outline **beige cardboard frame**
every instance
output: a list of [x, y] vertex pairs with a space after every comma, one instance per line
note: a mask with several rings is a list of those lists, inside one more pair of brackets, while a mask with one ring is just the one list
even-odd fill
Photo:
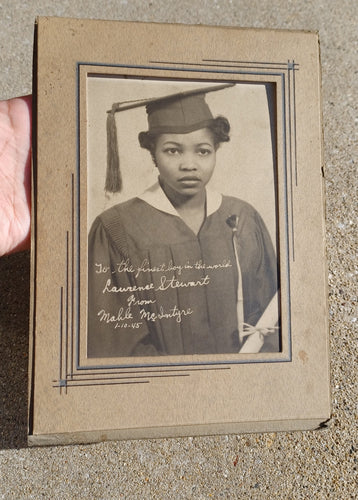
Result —
[[[319, 44], [315, 33], [254, 30], [41, 18], [37, 22], [35, 53], [35, 79], [37, 90], [33, 198], [32, 344], [33, 354], [30, 370], [29, 444], [65, 443], [120, 438], [170, 436], [216, 433], [308, 429], [317, 427], [330, 416], [322, 178]], [[94, 74], [104, 78], [138, 78], [147, 81], [231, 82], [249, 85], [273, 83], [276, 89], [278, 248], [281, 283], [281, 353], [187, 356], [156, 358], [125, 358], [87, 359], [86, 354], [87, 224], [88, 110], [88, 81]]]

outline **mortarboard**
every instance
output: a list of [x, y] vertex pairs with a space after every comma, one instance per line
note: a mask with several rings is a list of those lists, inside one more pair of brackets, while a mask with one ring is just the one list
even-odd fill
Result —
[[162, 97], [114, 103], [111, 110], [107, 111], [107, 167], [105, 191], [114, 193], [121, 190], [121, 178], [119, 164], [119, 158], [117, 132], [115, 117], [115, 113], [145, 106], [148, 120], [148, 132], [153, 135], [167, 133], [176, 133], [180, 134], [189, 133], [209, 126], [213, 121], [213, 116], [205, 100], [206, 93], [234, 86], [233, 82], [171, 94]]

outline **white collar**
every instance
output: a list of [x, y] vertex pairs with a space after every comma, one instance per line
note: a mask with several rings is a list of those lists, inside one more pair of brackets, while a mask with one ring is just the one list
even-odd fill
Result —
[[[158, 181], [155, 184], [146, 190], [140, 195], [137, 197], [157, 209], [166, 213], [176, 216], [181, 217], [169, 200], [162, 189]], [[206, 202], [207, 216], [208, 216], [217, 211], [221, 204], [222, 200], [222, 194], [206, 189]]]

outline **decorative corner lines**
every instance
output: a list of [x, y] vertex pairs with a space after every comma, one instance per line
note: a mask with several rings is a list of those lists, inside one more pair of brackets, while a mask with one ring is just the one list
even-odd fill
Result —
[[297, 152], [297, 126], [296, 103], [296, 82], [295, 71], [297, 64], [293, 61], [288, 60], [287, 65], [288, 69], [287, 76], [287, 97], [288, 101], [287, 105], [288, 111], [286, 125], [286, 132], [288, 140], [287, 155], [286, 161], [288, 162], [289, 170], [290, 194], [290, 212], [291, 229], [290, 233], [292, 253], [292, 261], [295, 262], [295, 239], [294, 194], [295, 188], [298, 188], [298, 175]]
[[122, 385], [130, 385], [147, 384], [150, 382], [149, 380], [119, 381], [118, 380], [105, 382], [88, 381], [90, 383], [86, 383], [87, 381], [73, 381], [64, 379], [54, 381], [53, 388], [60, 388], [60, 394], [62, 394], [62, 389], [65, 388], [65, 394], [67, 394], [67, 388], [84, 387], [93, 387], [97, 386], [101, 387], [105, 386]]
[[[87, 62], [78, 63], [77, 72], [77, 137], [78, 141], [77, 152], [77, 167], [75, 172], [72, 176], [72, 220], [69, 239], [71, 244], [69, 257], [70, 267], [68, 271], [67, 288], [69, 285], [69, 294], [62, 297], [65, 302], [70, 315], [68, 331], [68, 338], [61, 356], [69, 359], [58, 380], [66, 380], [66, 387], [80, 383], [77, 377], [80, 371], [89, 371], [89, 379], [84, 381], [85, 385], [100, 385], [95, 379], [95, 372], [101, 369], [113, 374], [113, 369], [122, 371], [131, 367], [127, 365], [101, 366], [87, 366], [81, 365], [80, 352], [80, 330], [79, 325], [80, 303], [80, 224], [80, 151], [80, 70], [80, 66], [111, 66], [118, 69], [139, 69], [155, 71], [164, 71], [169, 73], [175, 71], [235, 75], [259, 75], [263, 77], [267, 76], [267, 82], [274, 82], [281, 87], [283, 95], [283, 109], [282, 120], [287, 146], [284, 152], [284, 169], [289, 172], [291, 180], [293, 168], [295, 172], [295, 179], [297, 183], [296, 142], [296, 122], [295, 75], [300, 65], [293, 60], [283, 62], [251, 61], [235, 61], [203, 59], [201, 63], [166, 61], [151, 61], [146, 65], [110, 64], [102, 64]], [[293, 187], [286, 183], [285, 187], [286, 191], [291, 190], [289, 199], [286, 204], [287, 236], [293, 229], [293, 211], [289, 204], [289, 200], [293, 200]], [[216, 366], [223, 365], [229, 366], [230, 362], [219, 363], [198, 363], [197, 368], [203, 370], [209, 370]], [[157, 363], [143, 367], [148, 371], [152, 365], [157, 370], [167, 366], [174, 371], [175, 365], [170, 364]], [[178, 363], [186, 373], [191, 372], [194, 365], [188, 365], [184, 363]], [[290, 244], [294, 245], [293, 239], [288, 237], [287, 256]], [[122, 73], [116, 75], [113, 73], [108, 76], [121, 78]], [[273, 359], [272, 362], [280, 362], [289, 360]], [[120, 373], [115, 381], [122, 383], [119, 379]], [[240, 359], [240, 363], [246, 363], [246, 361]], [[260, 82], [266, 83], [261, 77]], [[237, 360], [231, 363], [236, 364]]]
[[74, 174], [71, 172], [71, 219], [68, 225], [65, 229], [64, 238], [64, 257], [65, 265], [63, 283], [59, 290], [59, 379], [59, 384], [55, 387], [63, 388], [67, 388], [67, 383], [68, 371], [71, 378], [73, 369], [74, 324], [75, 276], [75, 267], [74, 263], [75, 257], [75, 218], [76, 214], [75, 205], [75, 191]]
[[217, 68], [246, 69], [248, 72], [254, 69], [257, 70], [283, 71], [290, 70], [297, 71], [299, 65], [295, 61], [279, 62], [255, 61], [251, 61], [220, 59], [209, 59], [203, 58], [200, 62], [180, 61], [158, 60], [152, 60], [148, 61], [148, 64], [163, 65], [169, 65], [178, 66], [175, 68], [161, 68], [164, 69], [172, 69], [189, 70], [196, 67], [199, 68]]
[[287, 65], [288, 70], [298, 70], [298, 64], [293, 61], [288, 60]]

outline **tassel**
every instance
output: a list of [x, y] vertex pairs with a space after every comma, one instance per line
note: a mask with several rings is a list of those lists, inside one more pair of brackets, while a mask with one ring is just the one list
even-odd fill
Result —
[[120, 171], [120, 167], [118, 147], [117, 131], [115, 119], [115, 113], [113, 109], [108, 113], [107, 120], [107, 166], [105, 187], [105, 191], [108, 192], [115, 193], [120, 191], [122, 187], [122, 181]]

